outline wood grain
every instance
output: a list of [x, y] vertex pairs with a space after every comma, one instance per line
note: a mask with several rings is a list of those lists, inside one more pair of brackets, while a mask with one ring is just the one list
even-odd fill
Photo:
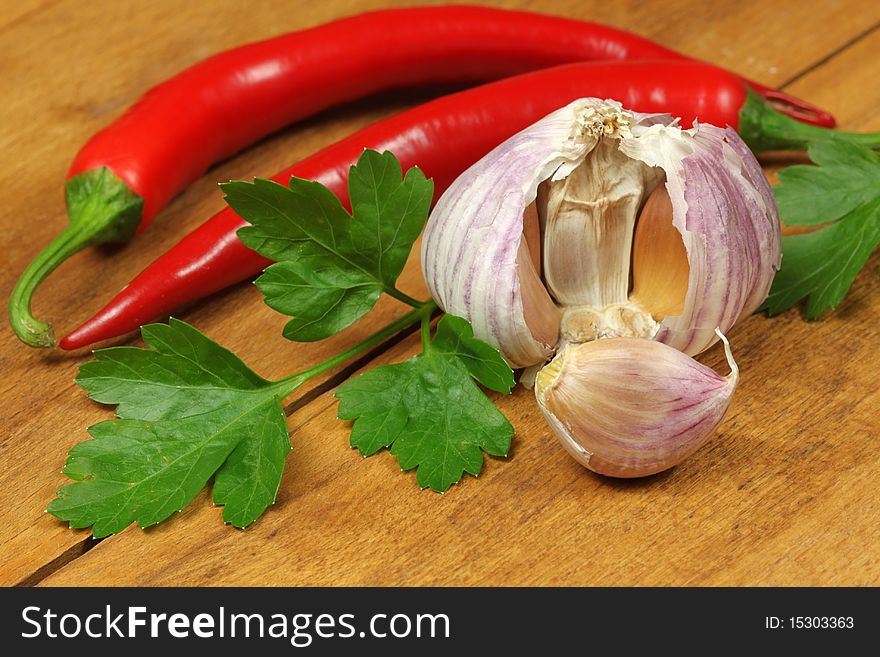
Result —
[[[133, 528], [97, 544], [42, 513], [54, 490], [65, 482], [59, 471], [68, 448], [85, 437], [83, 428], [112, 414], [87, 400], [71, 381], [85, 354], [36, 353], [18, 345], [5, 324], [0, 332], [0, 392], [7, 404], [0, 431], [0, 583], [96, 584], [873, 584], [880, 582], [877, 487], [878, 385], [878, 259], [876, 255], [841, 309], [822, 323], [806, 324], [793, 312], [775, 320], [751, 317], [731, 335], [744, 376], [731, 414], [712, 443], [674, 471], [641, 482], [619, 483], [592, 476], [568, 459], [543, 426], [526, 391], [498, 401], [519, 431], [510, 461], [489, 459], [485, 473], [440, 496], [417, 489], [412, 474], [401, 474], [388, 453], [364, 460], [347, 448], [346, 425], [335, 419], [332, 391], [296, 408], [289, 419], [294, 447], [276, 506], [244, 533], [224, 526], [206, 494], [164, 526], [144, 531]], [[0, 296], [6, 298], [19, 270], [63, 223], [62, 177], [71, 157], [87, 136], [117, 115], [145, 89], [213, 51], [369, 8], [402, 3], [352, 2], [301, 3], [296, 14], [253, 3], [77, 2], [59, 0], [50, 11], [18, 11], [0, 22], [0, 82], [6, 101], [0, 107], [0, 175], [5, 200], [0, 209]], [[880, 130], [876, 81], [880, 70], [880, 35], [865, 32], [880, 22], [880, 7], [871, 2], [819, 3], [787, 2], [536, 2], [492, 2], [611, 23], [661, 40], [672, 47], [776, 85], [797, 78], [790, 90], [834, 110], [847, 128]], [[39, 293], [35, 309], [67, 326], [88, 314], [183, 234], [222, 206], [215, 181], [271, 173], [358, 127], [427, 96], [398, 93], [325, 114], [267, 140], [214, 169], [173, 202], [150, 230], [124, 249], [86, 251], [58, 270]], [[331, 341], [303, 348], [280, 338], [281, 318], [261, 304], [254, 288], [243, 285], [179, 314], [237, 352], [260, 373], [273, 378], [313, 363], [402, 312], [397, 302], [383, 303], [367, 321]], [[403, 275], [407, 291], [423, 296], [423, 285], [414, 260]], [[376, 358], [376, 363], [403, 359], [414, 351], [409, 340]], [[703, 361], [721, 367], [721, 354], [712, 351]]]

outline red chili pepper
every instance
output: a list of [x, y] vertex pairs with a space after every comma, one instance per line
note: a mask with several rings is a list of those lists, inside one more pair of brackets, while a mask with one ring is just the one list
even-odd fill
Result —
[[[38, 284], [66, 258], [88, 245], [110, 241], [124, 241], [145, 228], [170, 199], [206, 171], [209, 166], [290, 123], [339, 103], [391, 88], [458, 82], [478, 82], [575, 61], [634, 59], [688, 59], [682, 55], [630, 33], [597, 24], [525, 12], [466, 6], [450, 6], [387, 10], [368, 13], [217, 54], [150, 90], [118, 120], [94, 136], [77, 155], [68, 174], [67, 195], [69, 226], [42, 251], [23, 274], [9, 302], [10, 323], [20, 338], [32, 346], [53, 346], [51, 327], [31, 316], [30, 300]], [[751, 82], [770, 102], [805, 122], [833, 126], [833, 117], [800, 100]]]
[[[439, 194], [468, 167], [499, 143], [548, 113], [582, 96], [618, 99], [626, 107], [645, 112], [660, 112], [682, 117], [686, 126], [696, 117], [702, 122], [736, 127], [755, 150], [799, 148], [826, 129], [802, 124], [773, 110], [736, 75], [703, 63], [654, 61], [574, 64], [525, 74], [440, 98], [376, 123], [320, 151], [271, 178], [286, 185], [292, 175], [318, 181], [329, 187], [348, 207], [347, 175], [364, 148], [393, 151], [405, 169], [417, 165], [434, 180], [435, 194]], [[60, 347], [71, 350], [133, 331], [146, 322], [166, 316], [173, 310], [254, 275], [271, 263], [240, 243], [235, 232], [246, 223], [228, 207], [211, 218], [144, 270], [100, 312], [61, 341]], [[880, 145], [879, 137], [866, 135], [865, 142]]]

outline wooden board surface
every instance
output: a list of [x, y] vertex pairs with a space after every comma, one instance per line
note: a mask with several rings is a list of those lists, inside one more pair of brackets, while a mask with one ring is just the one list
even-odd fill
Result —
[[[876, 253], [840, 310], [822, 322], [805, 324], [794, 311], [774, 320], [752, 316], [730, 334], [743, 375], [731, 412], [711, 443], [680, 467], [642, 482], [615, 482], [591, 475], [568, 458], [544, 425], [527, 390], [497, 401], [518, 430], [510, 460], [489, 459], [480, 479], [469, 478], [444, 496], [418, 490], [412, 474], [402, 474], [388, 453], [363, 460], [347, 446], [347, 426], [336, 420], [332, 389], [366, 362], [326, 376], [305, 403], [292, 404], [289, 422], [294, 447], [277, 504], [246, 532], [226, 527], [204, 493], [178, 517], [145, 532], [134, 527], [98, 543], [42, 512], [64, 478], [59, 472], [68, 449], [85, 437], [85, 427], [112, 415], [87, 399], [71, 380], [87, 355], [29, 351], [0, 325], [0, 390], [6, 411], [0, 419], [0, 584], [13, 584], [661, 584], [880, 584], [880, 503], [878, 499], [880, 284]], [[0, 182], [0, 297], [6, 298], [20, 269], [64, 223], [63, 176], [75, 149], [152, 85], [214, 51], [390, 3], [343, 0], [298, 4], [296, 12], [246, 2], [125, 2], [20, 2], [0, 20]], [[879, 131], [880, 4], [864, 0], [835, 3], [794, 1], [717, 3], [683, 0], [663, 2], [534, 1], [490, 3], [607, 22], [801, 95], [834, 111], [845, 128]], [[85, 251], [60, 268], [37, 294], [36, 310], [65, 328], [84, 318], [188, 230], [223, 206], [215, 182], [269, 174], [371, 121], [427, 97], [407, 92], [355, 104], [297, 125], [217, 166], [172, 203], [150, 230], [125, 248]], [[178, 314], [233, 350], [265, 377], [280, 376], [318, 361], [402, 312], [397, 302], [382, 303], [369, 320], [325, 343], [301, 347], [279, 337], [283, 319], [264, 306], [252, 286], [241, 285]], [[369, 364], [402, 360], [415, 352], [415, 341], [402, 336]], [[404, 290], [425, 294], [415, 259], [404, 272]], [[712, 349], [701, 361], [722, 368], [721, 352]]]

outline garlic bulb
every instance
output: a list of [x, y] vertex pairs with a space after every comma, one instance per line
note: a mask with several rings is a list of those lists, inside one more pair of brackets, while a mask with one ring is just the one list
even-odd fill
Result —
[[[547, 376], [574, 377], [575, 365], [560, 366], [559, 359], [590, 367], [591, 359], [616, 350], [656, 361], [668, 374], [623, 368], [624, 356], [613, 360], [622, 366], [602, 369], [610, 388], [640, 378], [647, 391], [684, 377], [706, 377], [696, 362], [686, 368], [655, 343], [675, 348], [683, 359], [707, 349], [741, 317], [752, 313], [765, 298], [781, 258], [779, 221], [773, 197], [760, 166], [735, 131], [702, 124], [685, 131], [669, 116], [627, 112], [618, 102], [586, 98], [571, 103], [509, 139], [460, 176], [441, 197], [428, 222], [422, 244], [422, 266], [430, 291], [443, 310], [469, 319], [477, 336], [496, 346], [512, 366], [534, 369], [560, 351], [549, 372], [538, 373], [537, 398], [555, 431], [570, 448], [570, 432], [587, 431], [576, 404], [566, 403], [563, 415], [548, 411]], [[663, 436], [658, 432], [654, 457], [635, 459], [620, 452], [601, 471], [623, 477], [650, 473], [681, 460], [702, 442], [692, 435]], [[697, 424], [705, 439], [723, 415], [736, 382], [736, 375], [717, 388], [691, 387], [709, 398], [723, 388], [726, 402], [696, 403], [708, 419]], [[630, 443], [639, 432], [619, 417], [619, 434]], [[568, 389], [559, 382], [553, 390]]]

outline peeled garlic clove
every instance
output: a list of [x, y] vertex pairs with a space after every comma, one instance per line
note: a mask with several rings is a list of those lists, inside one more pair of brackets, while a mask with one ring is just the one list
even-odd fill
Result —
[[724, 377], [673, 348], [655, 341], [638, 338], [614, 338], [566, 346], [538, 375], [535, 387], [536, 398], [551, 428], [574, 458], [591, 470], [604, 475], [628, 478], [654, 474], [676, 465], [704, 444], [727, 411], [738, 379], [738, 371], [727, 341], [719, 331], [717, 335], [723, 340], [731, 373]]
[[565, 306], [585, 306], [602, 307], [627, 301], [630, 252], [635, 217], [647, 189], [657, 184], [659, 173], [646, 168], [641, 162], [629, 158], [620, 152], [618, 139], [601, 139], [582, 163], [564, 178], [543, 183], [546, 192], [543, 196], [540, 211], [543, 220], [544, 242], [544, 271], [548, 287], [556, 300]]

